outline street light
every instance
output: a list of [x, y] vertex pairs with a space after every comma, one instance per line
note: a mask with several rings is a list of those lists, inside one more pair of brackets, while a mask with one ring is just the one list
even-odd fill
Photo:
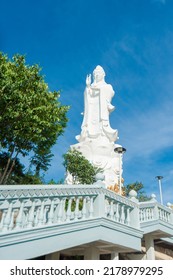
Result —
[[119, 146], [115, 148], [114, 151], [119, 154], [119, 192], [120, 196], [122, 192], [121, 179], [123, 178], [121, 178], [122, 176], [121, 171], [122, 157], [122, 153], [123, 155], [126, 151], [126, 149], [124, 147], [120, 146]]
[[159, 179], [158, 180], [159, 185], [160, 197], [160, 201], [162, 205], [163, 203], [162, 192], [162, 188], [161, 181], [163, 178], [163, 176], [156, 176], [155, 178]]

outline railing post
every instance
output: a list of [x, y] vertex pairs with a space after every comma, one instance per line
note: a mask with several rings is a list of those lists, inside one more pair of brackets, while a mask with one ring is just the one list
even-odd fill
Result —
[[94, 216], [99, 217], [105, 217], [105, 210], [106, 204], [105, 206], [106, 201], [105, 200], [105, 194], [103, 193], [99, 193], [95, 199], [94, 202]]
[[159, 219], [159, 212], [157, 202], [154, 207], [154, 219], [157, 219], [155, 220]]
[[129, 192], [130, 200], [131, 200], [135, 202], [136, 204], [130, 213], [130, 225], [136, 228], [140, 228], [140, 224], [139, 209], [139, 202], [137, 198], [137, 194], [136, 191], [132, 190]]
[[173, 209], [170, 215], [170, 223], [173, 224]]
[[167, 204], [167, 206], [171, 211], [169, 218], [169, 223], [173, 224], [173, 210], [172, 205], [169, 201]]

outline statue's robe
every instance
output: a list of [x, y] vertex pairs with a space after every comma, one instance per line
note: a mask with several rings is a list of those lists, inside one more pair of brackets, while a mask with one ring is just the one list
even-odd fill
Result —
[[109, 113], [114, 110], [114, 106], [111, 105], [111, 101], [113, 96], [114, 96], [114, 91], [111, 85], [106, 83], [107, 82], [103, 81], [101, 82], [96, 84], [92, 84], [91, 87], [86, 87], [84, 94], [84, 116], [82, 126], [82, 131], [81, 135], [83, 139], [83, 137], [95, 138], [99, 136], [101, 134], [105, 134], [109, 139], [111, 135], [115, 134], [115, 130], [114, 130], [110, 127], [109, 118]]

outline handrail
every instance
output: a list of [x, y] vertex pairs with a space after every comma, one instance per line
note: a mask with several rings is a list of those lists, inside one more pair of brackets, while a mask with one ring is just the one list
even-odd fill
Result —
[[38, 227], [43, 227], [49, 225], [56, 225], [61, 223], [79, 222], [83, 220], [87, 220], [98, 217], [103, 217], [120, 224], [134, 228], [140, 228], [140, 224], [150, 221], [159, 220], [164, 221], [173, 225], [173, 210], [160, 204], [155, 200], [139, 203], [134, 197], [128, 198], [119, 195], [96, 184], [94, 185], [6, 185], [0, 186], [0, 234], [20, 230], [30, 229]]
[[148, 201], [146, 202], [141, 202], [139, 205], [139, 212], [140, 222], [146, 222], [159, 219], [168, 223], [173, 223], [173, 210], [163, 205], [162, 205], [156, 201]]
[[82, 185], [71, 186], [67, 185], [23, 185], [11, 186], [5, 185], [7, 186], [0, 186], [0, 234], [17, 230], [24, 230], [26, 229], [62, 223], [68, 223], [73, 221], [77, 221], [79, 222], [85, 219], [91, 219], [94, 217], [103, 217], [124, 225], [139, 227], [139, 225], [135, 224], [133, 220], [134, 212], [138, 208], [138, 204], [111, 191], [95, 185], [84, 186]]

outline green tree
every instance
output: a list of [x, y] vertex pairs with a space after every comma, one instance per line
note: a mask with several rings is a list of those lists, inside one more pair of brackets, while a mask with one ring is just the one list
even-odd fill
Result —
[[74, 184], [93, 184], [95, 181], [95, 175], [101, 170], [99, 169], [94, 167], [82, 154], [82, 153], [74, 149], [73, 150], [69, 150], [66, 154], [63, 155], [64, 159], [63, 165], [65, 166], [66, 170], [66, 172], [68, 172], [72, 175]]
[[[19, 178], [23, 177], [24, 173], [23, 172], [24, 167], [20, 162], [18, 158], [16, 158], [16, 163], [11, 173], [11, 176], [7, 182], [9, 184], [15, 184], [19, 183]], [[0, 152], [0, 178], [1, 178], [4, 168], [4, 166], [6, 166], [9, 159], [10, 154], [6, 152], [2, 152], [1, 154]]]
[[125, 186], [124, 185], [124, 189], [126, 196], [128, 196], [130, 191], [133, 190], [135, 190], [137, 192], [137, 196], [139, 200], [139, 201], [143, 202], [141, 201], [146, 201], [150, 200], [150, 199], [147, 195], [144, 190], [144, 186], [141, 182], [135, 181], [137, 182], [129, 184]]
[[64, 179], [59, 179], [61, 180], [56, 181], [53, 179], [52, 179], [47, 183], [50, 185], [60, 185], [64, 184]]
[[43, 180], [39, 177], [34, 174], [30, 173], [24, 173], [26, 174], [22, 174], [24, 175], [20, 177], [17, 183], [18, 184], [27, 184], [25, 185], [30, 184], [43, 184]]
[[59, 101], [60, 93], [55, 91], [54, 92], [50, 92], [38, 65], [34, 65], [30, 66], [25, 64], [25, 57], [21, 55], [14, 55], [11, 61], [5, 54], [0, 53], [0, 144], [3, 150], [7, 152], [9, 156], [7, 163], [1, 173], [0, 184], [5, 184], [7, 181], [16, 163], [16, 160], [19, 154], [25, 156], [32, 151], [34, 152], [33, 161], [36, 167], [36, 171], [38, 174], [43, 167], [44, 171], [46, 167], [43, 163], [45, 159], [48, 166], [51, 155], [50, 150], [55, 143], [57, 139], [63, 132], [67, 122], [66, 114], [69, 108], [68, 106], [62, 106]]
[[[6, 183], [11, 185], [16, 184], [43, 184], [43, 182], [40, 177], [39, 177], [34, 174], [27, 172], [25, 172], [25, 168], [24, 165], [21, 164], [19, 159], [17, 158], [13, 169], [10, 176], [9, 177], [6, 182]], [[5, 152], [1, 153], [0, 154], [0, 178], [2, 175], [2, 173], [9, 159], [9, 154]]]

